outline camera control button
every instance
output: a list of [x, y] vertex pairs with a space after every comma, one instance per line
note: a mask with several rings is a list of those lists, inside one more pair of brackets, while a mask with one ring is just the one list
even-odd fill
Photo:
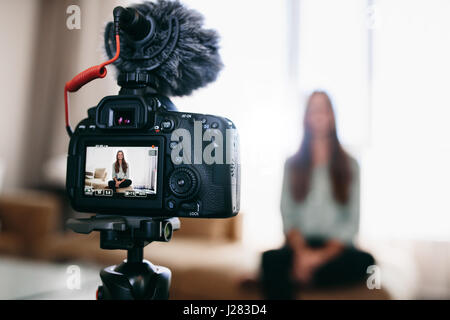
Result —
[[215, 129], [219, 127], [219, 124], [217, 122], [213, 122], [211, 126], [214, 130]]
[[171, 173], [169, 177], [169, 186], [170, 190], [176, 197], [183, 198], [189, 198], [193, 196], [197, 193], [199, 186], [199, 181], [196, 175], [193, 170], [186, 168], [178, 168]]
[[171, 200], [170, 199], [167, 203], [167, 208], [170, 210], [174, 210], [176, 206], [176, 205], [175, 201]]
[[185, 203], [181, 204], [181, 208], [186, 211], [193, 211], [197, 212], [199, 209], [199, 204], [197, 202], [194, 202], [190, 203]]
[[160, 125], [161, 129], [166, 132], [172, 130], [174, 126], [174, 124], [172, 120], [167, 119], [163, 121], [162, 121]]

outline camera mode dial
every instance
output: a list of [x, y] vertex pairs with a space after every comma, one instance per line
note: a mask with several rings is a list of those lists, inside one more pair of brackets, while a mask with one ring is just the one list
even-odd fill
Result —
[[184, 168], [177, 168], [170, 174], [169, 179], [169, 186], [170, 190], [176, 197], [180, 198], [184, 198], [184, 199], [192, 197], [198, 192], [199, 186], [199, 180], [195, 172], [188, 168], [182, 167]]

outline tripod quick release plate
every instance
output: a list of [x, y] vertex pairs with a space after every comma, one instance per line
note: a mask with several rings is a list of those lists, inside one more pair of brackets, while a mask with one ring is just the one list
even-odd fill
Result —
[[97, 215], [89, 218], [73, 219], [69, 219], [66, 224], [68, 228], [77, 233], [88, 234], [94, 231], [99, 231], [101, 236], [100, 247], [104, 249], [123, 249], [127, 250], [137, 247], [143, 247], [154, 241], [167, 242], [171, 240], [173, 231], [180, 229], [180, 222], [178, 218], [165, 218], [123, 217]]

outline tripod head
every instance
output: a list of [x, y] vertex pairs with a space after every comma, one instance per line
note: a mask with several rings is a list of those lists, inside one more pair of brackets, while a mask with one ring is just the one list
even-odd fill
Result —
[[97, 299], [101, 300], [106, 299], [168, 299], [169, 295], [171, 273], [169, 269], [161, 266], [157, 266], [143, 259], [143, 248], [153, 241], [168, 242], [172, 237], [174, 231], [180, 229], [180, 222], [178, 218], [156, 218], [97, 215], [89, 218], [75, 219], [69, 219], [66, 224], [72, 231], [83, 234], [88, 234], [94, 231], [100, 231], [100, 248], [105, 249], [122, 249], [127, 250], [127, 259], [119, 265], [110, 266], [99, 272], [103, 284], [97, 289]]
[[103, 249], [117, 249], [130, 250], [136, 248], [144, 247], [153, 241], [166, 242], [170, 241], [174, 231], [180, 229], [180, 222], [178, 218], [158, 218], [128, 217], [101, 215], [97, 215], [89, 218], [77, 219], [69, 219], [66, 224], [70, 229], [77, 233], [86, 234], [96, 231], [100, 231], [100, 247]]

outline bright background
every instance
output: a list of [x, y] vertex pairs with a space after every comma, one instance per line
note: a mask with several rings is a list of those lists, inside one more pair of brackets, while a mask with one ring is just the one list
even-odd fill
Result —
[[361, 236], [437, 240], [448, 240], [450, 236], [450, 204], [448, 198], [450, 147], [450, 127], [447, 123], [450, 116], [447, 93], [450, 70], [450, 21], [447, 17], [450, 12], [450, 2], [443, 0], [421, 1], [302, 0], [298, 1], [214, 1], [188, 0], [188, 4], [204, 13], [208, 25], [219, 30], [222, 36], [222, 55], [226, 67], [217, 82], [189, 97], [176, 101], [180, 109], [224, 115], [233, 120], [240, 131], [242, 159], [242, 211], [245, 215], [245, 240], [257, 246], [269, 246], [282, 240], [279, 212], [280, 187], [284, 160], [298, 148], [302, 130], [301, 118], [306, 97], [313, 89], [325, 89], [331, 94], [337, 113], [339, 135], [345, 147], [360, 162], [362, 173]]

